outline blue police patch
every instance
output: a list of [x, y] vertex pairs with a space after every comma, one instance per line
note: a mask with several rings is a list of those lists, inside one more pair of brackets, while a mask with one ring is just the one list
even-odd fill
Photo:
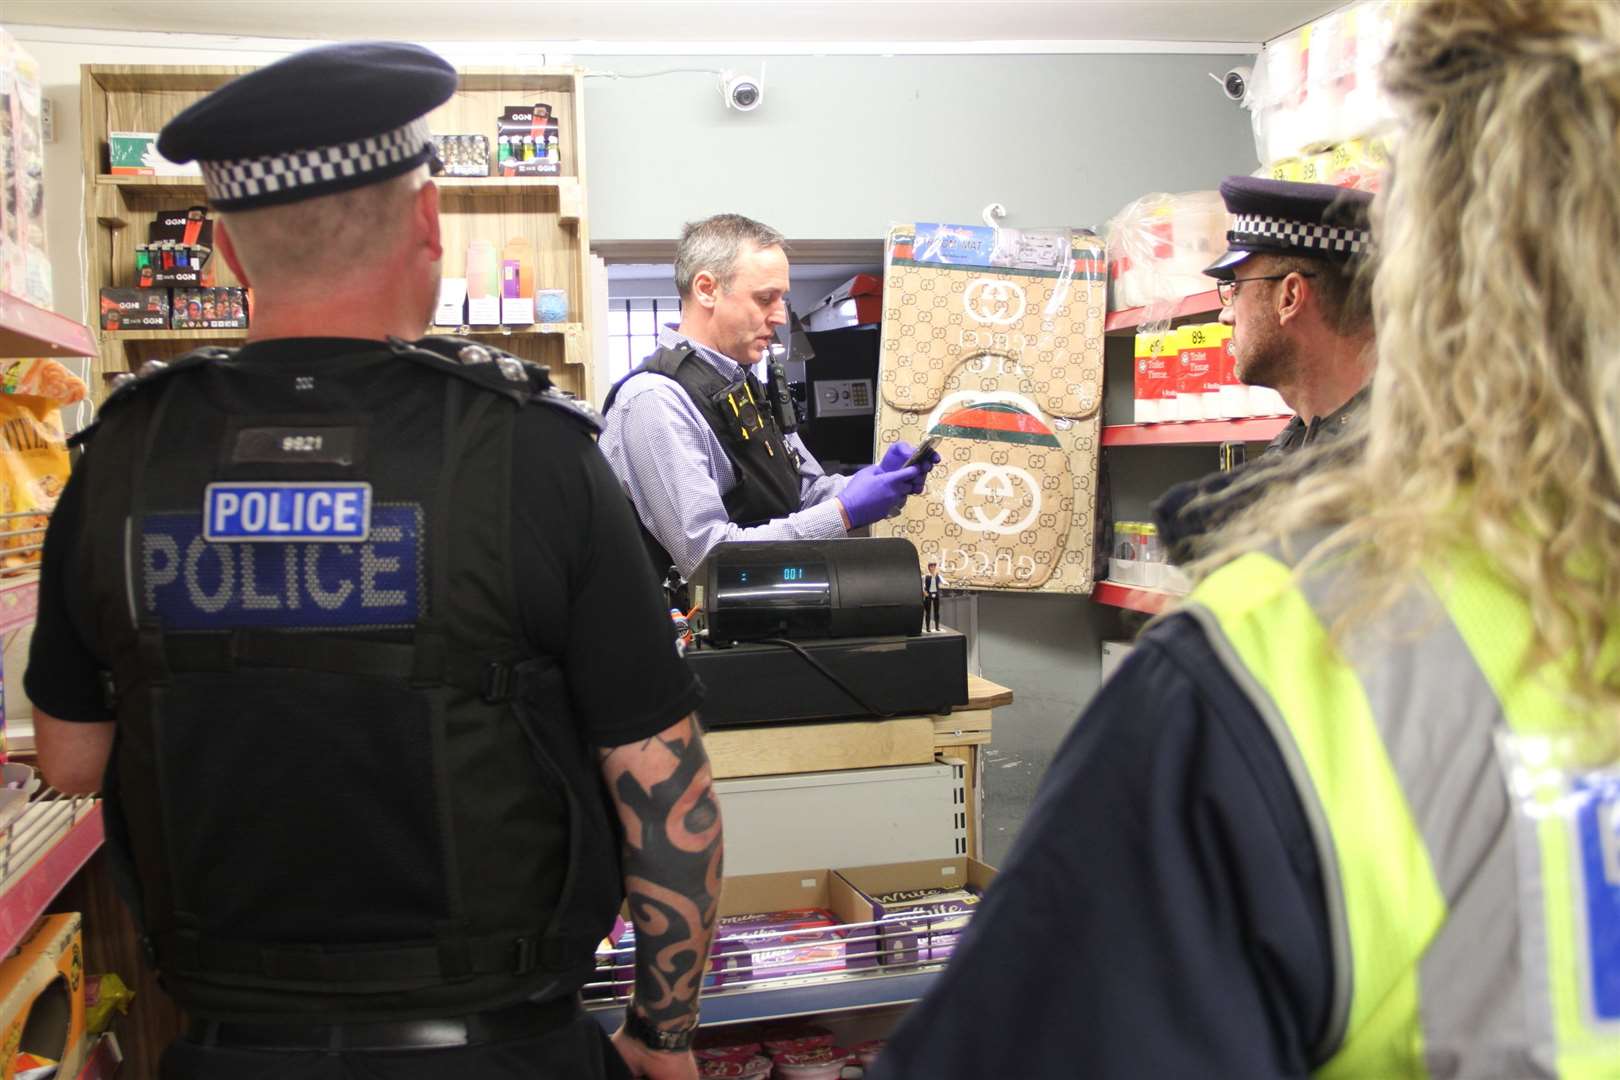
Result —
[[[147, 516], [141, 539], [144, 611], [161, 617], [166, 628], [177, 630], [221, 630], [243, 628], [409, 627], [419, 620], [424, 592], [423, 513], [419, 504], [382, 504], [370, 510], [369, 536], [362, 543], [291, 542], [263, 536], [258, 543], [214, 543], [205, 538], [202, 518], [195, 514], [156, 514]], [[337, 485], [309, 485], [323, 490]]]
[[368, 538], [371, 504], [371, 485], [365, 482], [216, 482], [206, 486], [203, 536], [209, 542], [361, 542]]

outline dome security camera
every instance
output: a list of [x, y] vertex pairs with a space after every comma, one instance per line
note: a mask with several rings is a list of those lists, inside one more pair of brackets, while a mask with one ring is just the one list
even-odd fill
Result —
[[761, 104], [763, 97], [763, 80], [748, 75], [729, 72], [722, 76], [722, 92], [727, 108], [742, 111], [750, 111], [755, 109]]
[[1230, 100], [1236, 102], [1242, 102], [1247, 94], [1253, 75], [1252, 68], [1244, 65], [1230, 69], [1221, 76], [1211, 76], [1220, 83], [1224, 95]]

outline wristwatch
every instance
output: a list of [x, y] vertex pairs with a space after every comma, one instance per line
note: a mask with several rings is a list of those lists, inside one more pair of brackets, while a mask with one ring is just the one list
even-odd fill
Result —
[[678, 1052], [690, 1049], [698, 1027], [698, 1020], [694, 1018], [689, 1026], [679, 1030], [665, 1030], [656, 1028], [633, 1007], [626, 1010], [624, 1028], [626, 1033], [650, 1049], [662, 1052]]

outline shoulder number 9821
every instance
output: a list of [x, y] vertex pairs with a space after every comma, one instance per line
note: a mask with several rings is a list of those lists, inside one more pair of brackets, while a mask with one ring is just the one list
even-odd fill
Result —
[[286, 452], [292, 452], [307, 453], [321, 451], [324, 437], [320, 435], [290, 435], [282, 438], [281, 443], [281, 449]]

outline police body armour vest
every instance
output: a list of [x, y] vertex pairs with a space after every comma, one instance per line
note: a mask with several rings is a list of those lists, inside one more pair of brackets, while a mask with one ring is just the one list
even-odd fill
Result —
[[[780, 424], [758, 383], [744, 375], [730, 381], [687, 344], [674, 348], [662, 347], [613, 387], [604, 403], [604, 413], [612, 409], [624, 381], [646, 371], [672, 379], [684, 389], [722, 445], [736, 473], [737, 483], [722, 496], [729, 522], [752, 527], [795, 512], [802, 507], [798, 456], [785, 442]], [[674, 562], [661, 543], [643, 526], [643, 536], [660, 580]]]
[[550, 404], [571, 412], [539, 369], [460, 341], [428, 342], [320, 359], [225, 354], [183, 360], [109, 400], [90, 455], [92, 535], [81, 570], [94, 589], [98, 639], [110, 644], [118, 730], [107, 794], [110, 848], [137, 882], [136, 908], [167, 988], [194, 1015], [245, 1018], [303, 1013], [334, 1019], [456, 1014], [576, 989], [621, 901], [617, 839], [591, 753], [575, 732], [560, 671], [527, 647], [513, 598], [509, 516], [513, 426], [520, 409]]

